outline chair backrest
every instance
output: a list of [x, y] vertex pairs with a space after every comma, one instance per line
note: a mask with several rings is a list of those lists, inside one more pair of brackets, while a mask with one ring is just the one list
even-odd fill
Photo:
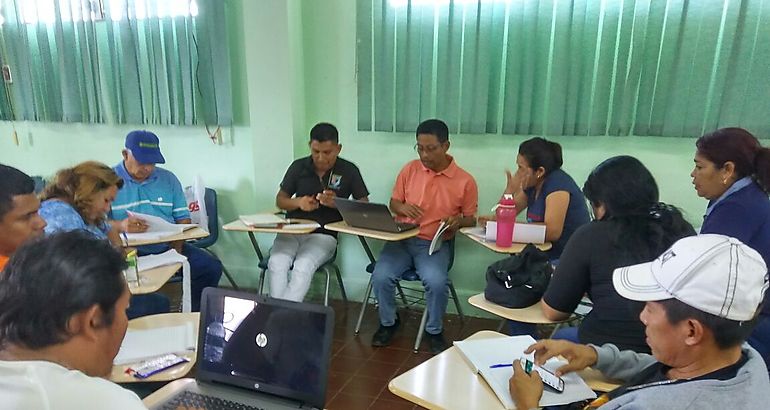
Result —
[[209, 236], [189, 242], [193, 245], [200, 248], [206, 248], [213, 245], [217, 241], [219, 228], [218, 217], [217, 194], [215, 190], [211, 188], [206, 188], [204, 196], [205, 207], [208, 218], [208, 226]]

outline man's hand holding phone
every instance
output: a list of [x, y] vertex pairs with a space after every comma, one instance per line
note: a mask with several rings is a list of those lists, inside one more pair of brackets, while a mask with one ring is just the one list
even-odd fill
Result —
[[579, 371], [595, 364], [598, 359], [596, 351], [591, 347], [586, 345], [578, 344], [562, 340], [541, 340], [527, 348], [524, 352], [525, 354], [534, 353], [535, 360], [535, 364], [542, 366], [548, 360], [553, 357], [562, 356], [569, 362], [565, 365], [560, 367], [554, 372], [556, 376], [561, 376], [570, 372]]

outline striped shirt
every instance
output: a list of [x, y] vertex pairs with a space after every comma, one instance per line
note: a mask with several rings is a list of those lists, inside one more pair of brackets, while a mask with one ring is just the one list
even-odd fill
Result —
[[190, 218], [182, 185], [174, 174], [164, 169], [157, 167], [148, 178], [140, 182], [133, 179], [128, 173], [122, 161], [112, 169], [124, 180], [124, 185], [118, 192], [112, 204], [111, 218], [117, 220], [121, 220], [127, 217], [127, 211], [137, 212], [161, 217], [171, 223], [175, 223], [181, 220]]

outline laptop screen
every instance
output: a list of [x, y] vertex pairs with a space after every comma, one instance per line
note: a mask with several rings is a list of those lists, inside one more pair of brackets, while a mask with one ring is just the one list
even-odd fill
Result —
[[222, 289], [205, 289], [201, 315], [200, 338], [198, 358], [199, 378], [230, 384], [272, 394], [321, 408], [324, 404], [333, 325], [333, 311], [329, 307], [268, 299], [251, 294]]

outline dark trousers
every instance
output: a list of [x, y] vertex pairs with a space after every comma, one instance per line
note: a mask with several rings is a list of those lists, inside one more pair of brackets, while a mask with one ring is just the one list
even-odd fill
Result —
[[[190, 265], [191, 293], [191, 305], [192, 311], [200, 311], [201, 293], [205, 287], [217, 287], [222, 274], [222, 265], [221, 261], [204, 250], [190, 244], [184, 243], [182, 249], [182, 254], [187, 258]], [[138, 248], [139, 256], [162, 253], [170, 249], [168, 245], [159, 246], [157, 245], [143, 246]], [[176, 275], [181, 276], [181, 271]]]
[[192, 311], [200, 311], [201, 297], [201, 293], [205, 287], [217, 287], [222, 275], [222, 264], [220, 260], [204, 250], [195, 246], [185, 243], [182, 249], [182, 254], [187, 257], [190, 265], [191, 285], [191, 303]]
[[170, 301], [165, 295], [157, 293], [150, 293], [152, 294], [134, 295], [130, 297], [129, 308], [125, 311], [129, 319], [133, 319], [138, 317], [162, 313], [168, 313], [170, 309]]

